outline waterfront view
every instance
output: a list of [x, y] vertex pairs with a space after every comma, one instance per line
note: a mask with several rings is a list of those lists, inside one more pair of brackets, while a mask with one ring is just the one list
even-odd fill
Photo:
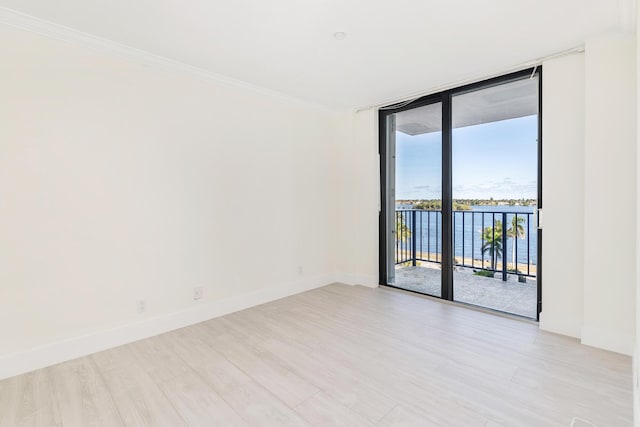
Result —
[[[518, 264], [518, 269], [529, 275], [535, 276], [535, 267], [537, 263], [537, 244], [535, 206], [497, 206], [475, 205], [463, 210], [453, 210], [453, 247], [457, 265], [467, 265], [480, 268], [490, 267], [491, 257], [489, 252], [493, 252], [494, 258], [501, 268], [502, 260], [502, 224], [506, 218], [507, 237], [504, 249], [509, 269], [513, 269], [513, 265]], [[416, 258], [439, 263], [442, 252], [440, 237], [442, 226], [441, 210], [414, 209], [408, 201], [401, 201], [396, 211], [398, 235], [396, 261], [401, 262], [412, 256], [411, 252], [414, 238], [416, 242]], [[514, 220], [517, 222], [517, 240], [513, 231]], [[491, 242], [494, 242], [492, 250]]]

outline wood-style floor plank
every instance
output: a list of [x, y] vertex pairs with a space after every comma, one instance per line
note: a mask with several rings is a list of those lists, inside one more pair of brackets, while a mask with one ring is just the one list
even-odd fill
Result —
[[240, 386], [252, 382], [251, 378], [223, 356], [215, 349], [219, 347], [217, 338], [208, 338], [209, 329], [202, 323], [191, 327], [177, 330], [167, 334], [167, 342], [171, 344], [172, 348], [189, 366], [195, 372], [220, 395]]
[[414, 408], [403, 405], [397, 405], [394, 409], [385, 416], [377, 425], [381, 427], [430, 427], [441, 426], [442, 424], [433, 421], [429, 414]]
[[161, 386], [169, 400], [173, 403], [181, 416], [191, 426], [213, 426], [244, 427], [248, 426], [238, 414], [208, 385], [196, 373], [192, 373], [172, 378], [174, 379], [163, 382]]
[[261, 348], [265, 349], [287, 361], [293, 371], [310, 382], [315, 384], [338, 402], [372, 422], [377, 422], [396, 405], [393, 397], [369, 385], [365, 379], [359, 378], [343, 366], [335, 363], [330, 359], [319, 356], [283, 341], [272, 340], [262, 344]]
[[47, 368], [50, 371], [55, 390], [55, 395], [58, 402], [63, 426], [119, 426], [123, 425], [117, 408], [98, 369], [90, 357], [84, 357]]
[[92, 355], [92, 358], [101, 371], [102, 375], [121, 416], [122, 420], [126, 426], [182, 426], [187, 424], [151, 377], [142, 367], [135, 358], [129, 346], [123, 346]]
[[393, 290], [356, 287], [334, 284], [69, 362], [0, 381], [0, 426], [180, 425], [205, 426], [360, 426], [569, 426], [574, 418], [600, 426], [632, 426], [632, 389], [631, 358], [584, 346], [574, 339], [540, 331], [536, 324], [468, 309]]
[[11, 378], [0, 383], [0, 427], [27, 426], [61, 426], [62, 424], [57, 401], [54, 394], [49, 370], [39, 370], [34, 372]]
[[295, 408], [297, 412], [311, 424], [315, 426], [338, 427], [338, 426], [347, 427], [374, 427], [374, 424], [339, 403], [326, 393], [322, 392], [318, 393], [301, 403]]
[[309, 426], [309, 424], [289, 407], [255, 382], [252, 382], [235, 388], [225, 393], [223, 397], [240, 415], [245, 421], [254, 426], [276, 427], [281, 426]]
[[262, 352], [254, 347], [239, 343], [233, 339], [221, 340], [220, 352], [232, 363], [256, 382], [292, 408], [317, 393], [319, 389], [311, 383], [298, 375], [288, 368], [287, 364], [277, 358], [271, 357], [268, 353]]

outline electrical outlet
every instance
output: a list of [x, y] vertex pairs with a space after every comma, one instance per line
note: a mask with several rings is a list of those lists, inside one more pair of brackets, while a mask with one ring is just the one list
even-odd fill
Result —
[[146, 302], [143, 300], [139, 300], [137, 303], [137, 310], [138, 314], [141, 314], [145, 312], [146, 310]]
[[298, 266], [298, 274], [300, 277], [303, 273], [303, 268], [302, 266]]
[[203, 296], [203, 288], [201, 287], [195, 287], [194, 290], [194, 300], [198, 300], [202, 298]]

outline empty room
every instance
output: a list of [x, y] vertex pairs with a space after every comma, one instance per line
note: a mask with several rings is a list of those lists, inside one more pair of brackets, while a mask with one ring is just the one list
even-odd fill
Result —
[[0, 426], [640, 426], [638, 293], [640, 224], [638, 172], [638, 10], [635, 0], [276, 1], [161, 0], [0, 0]]

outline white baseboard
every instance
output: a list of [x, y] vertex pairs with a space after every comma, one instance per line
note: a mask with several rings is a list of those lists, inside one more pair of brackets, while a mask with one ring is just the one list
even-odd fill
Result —
[[0, 356], [0, 380], [6, 378], [49, 366], [167, 332], [214, 318], [326, 285], [336, 282], [339, 275], [330, 274], [309, 278], [279, 286], [208, 302], [205, 301], [195, 307], [153, 317], [140, 321], [126, 324], [109, 329], [74, 337], [40, 346], [26, 351]]
[[360, 285], [368, 287], [375, 288], [379, 286], [379, 281], [377, 276], [357, 275], [346, 273], [339, 273], [335, 277], [336, 282], [338, 282], [350, 285]]
[[540, 329], [546, 331], [558, 334], [572, 337], [580, 339], [581, 336], [582, 326], [581, 322], [577, 322], [567, 317], [553, 315], [547, 312], [545, 314], [544, 308], [540, 314], [539, 325]]
[[631, 356], [633, 355], [635, 339], [633, 335], [622, 333], [616, 330], [611, 330], [606, 328], [602, 328], [590, 326], [584, 326], [582, 329], [582, 333], [581, 340], [582, 344]]
[[634, 337], [620, 332], [596, 327], [584, 326], [570, 319], [556, 316], [545, 315], [544, 309], [540, 314], [540, 318], [539, 325], [541, 330], [555, 333], [580, 339], [581, 343], [585, 345], [632, 356], [634, 348]]

